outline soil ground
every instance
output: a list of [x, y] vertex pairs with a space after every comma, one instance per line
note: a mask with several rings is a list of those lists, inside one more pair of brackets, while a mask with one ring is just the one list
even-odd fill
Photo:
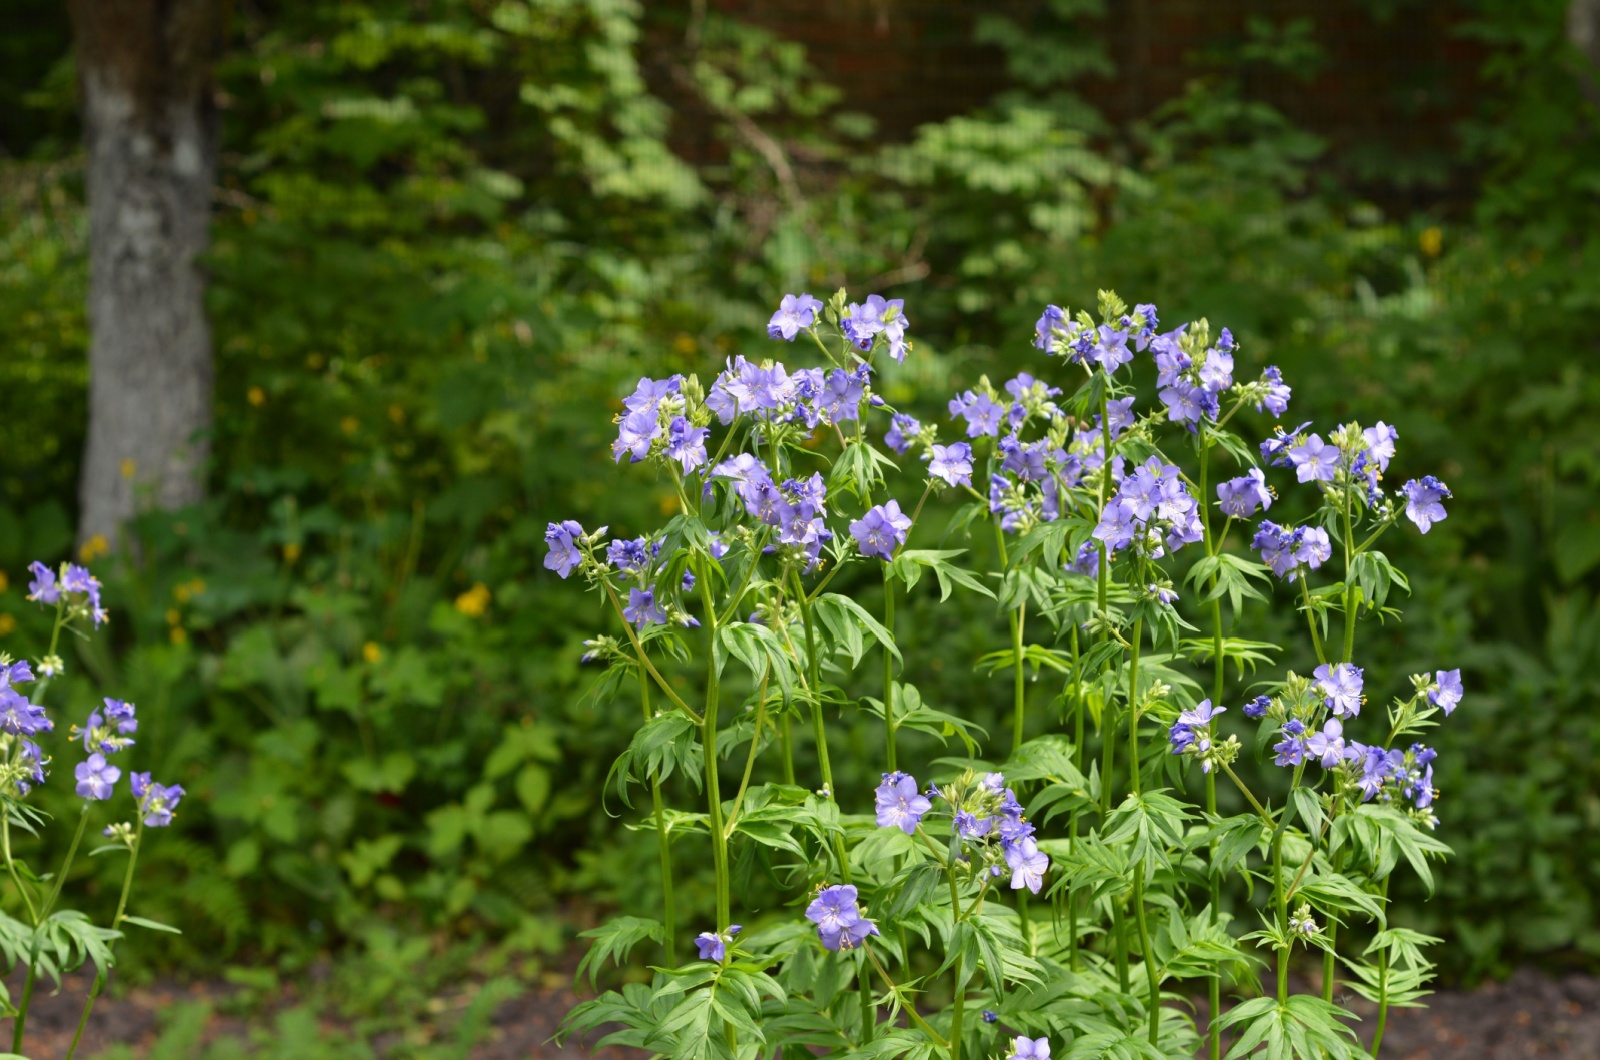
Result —
[[[1382, 1055], [1391, 1060], [1520, 1060], [1533, 1057], [1584, 1060], [1600, 1059], [1600, 979], [1575, 974], [1559, 979], [1525, 969], [1503, 983], [1489, 983], [1471, 991], [1442, 991], [1431, 997], [1429, 1009], [1392, 1011], [1385, 1037]], [[577, 1041], [558, 1047], [549, 1040], [574, 998], [569, 990], [554, 985], [537, 988], [498, 1006], [486, 1040], [471, 1051], [472, 1060], [578, 1060], [589, 1057], [617, 1060], [644, 1055], [620, 1048], [589, 1053]], [[159, 983], [100, 1000], [80, 1057], [91, 1058], [112, 1044], [126, 1044], [146, 1056], [162, 1024], [163, 1013], [184, 1001], [223, 1002], [235, 988], [224, 984], [203, 982], [187, 985]], [[88, 980], [69, 976], [59, 992], [38, 992], [28, 1026], [29, 1056], [34, 1060], [60, 1060], [76, 1026]], [[219, 1014], [212, 1017], [207, 1037], [247, 1034], [250, 1020]], [[430, 1009], [443, 1033], [460, 1004], [447, 999]], [[1358, 1000], [1352, 1006], [1364, 1019], [1358, 1029], [1369, 1042], [1375, 1009]], [[379, 1055], [394, 1054], [399, 1042], [373, 1042]]]

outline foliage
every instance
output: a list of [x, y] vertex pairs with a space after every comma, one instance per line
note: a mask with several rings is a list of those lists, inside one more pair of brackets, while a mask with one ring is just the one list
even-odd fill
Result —
[[[985, 15], [977, 33], [1005, 55], [1011, 88], [895, 145], [817, 79], [799, 45], [692, 4], [462, 3], [328, 3], [242, 8], [221, 78], [225, 153], [209, 267], [220, 366], [212, 501], [202, 509], [142, 521], [140, 562], [104, 570], [120, 622], [79, 656], [59, 689], [76, 710], [113, 691], [138, 699], [150, 720], [152, 766], [203, 796], [144, 858], [153, 918], [185, 917], [185, 937], [133, 940], [195, 963], [237, 950], [289, 952], [361, 935], [372, 918], [505, 931], [568, 893], [652, 909], [655, 840], [603, 814], [632, 812], [601, 786], [635, 719], [575, 663], [574, 594], [533, 570], [544, 523], [567, 514], [642, 526], [677, 502], [657, 480], [602, 478], [608, 443], [590, 410], [621, 395], [625, 376], [685, 369], [756, 349], [766, 305], [785, 289], [863, 283], [916, 296], [916, 356], [878, 381], [890, 402], [916, 412], [917, 395], [1015, 372], [1039, 302], [1091, 303], [1098, 283], [1157, 293], [1171, 315], [1212, 314], [1297, 381], [1299, 406], [1320, 422], [1379, 415], [1459, 491], [1427, 554], [1389, 549], [1412, 578], [1409, 616], [1373, 645], [1373, 669], [1409, 671], [1424, 657], [1460, 658], [1476, 693], [1474, 714], [1439, 734], [1448, 840], [1460, 853], [1432, 901], [1401, 886], [1394, 897], [1409, 925], [1449, 938], [1447, 970], [1502, 971], [1531, 955], [1592, 959], [1600, 944], [1589, 884], [1599, 862], [1591, 767], [1600, 733], [1588, 722], [1599, 564], [1588, 314], [1595, 304], [1592, 117], [1572, 77], [1559, 4], [1472, 2], [1470, 32], [1486, 49], [1484, 106], [1463, 140], [1485, 177], [1474, 206], [1389, 219], [1332, 181], [1320, 143], [1246, 88], [1305, 52], [1297, 26], [1261, 27], [1249, 46], [1198, 72], [1192, 92], [1129, 128], [1112, 128], [1074, 89], [1104, 72], [1114, 22], [1077, 0]], [[0, 439], [0, 566], [13, 580], [0, 608], [0, 648], [40, 631], [16, 584], [24, 562], [68, 550], [84, 402], [85, 215], [70, 139], [71, 61], [31, 59], [0, 74], [26, 136], [0, 167]], [[972, 669], [995, 643], [996, 604], [960, 587], [938, 608], [931, 577], [898, 603], [920, 642], [899, 682], [920, 692], [902, 733], [911, 752], [1006, 731], [1006, 657], [993, 676]], [[970, 549], [960, 565], [996, 569], [994, 546], [934, 498], [924, 518], [953, 526], [930, 550]], [[1026, 680], [1038, 725], [1066, 715], [1052, 688], [1061, 656], [1033, 650]], [[667, 799], [693, 800], [696, 747], [683, 745]], [[876, 732], [870, 709], [837, 722], [846, 747]], [[841, 786], [876, 777], [865, 756], [839, 755]], [[1239, 642], [1282, 642], [1284, 620], [1233, 630]], [[879, 584], [834, 586], [878, 611]], [[691, 908], [711, 880], [691, 873], [679, 892]], [[103, 915], [120, 879], [103, 866]], [[1303, 648], [1278, 664], [1308, 670]]]
[[[1407, 581], [1374, 546], [1406, 519], [1428, 534], [1451, 492], [1431, 476], [1386, 489], [1383, 472], [1404, 466], [1389, 425], [1265, 431], [1246, 409], [1282, 417], [1292, 397], [1275, 367], [1252, 379], [1234, 336], [1199, 319], [1161, 332], [1156, 308], [1100, 291], [1096, 313], [1046, 307], [1033, 345], [1062, 364], [958, 393], [948, 407], [966, 439], [939, 445], [940, 430], [887, 406], [875, 380], [911, 354], [903, 302], [785, 295], [768, 334], [822, 352], [820, 366], [736, 357], [709, 383], [693, 373], [637, 381], [612, 450], [671, 484], [681, 510], [641, 537], [561, 519], [547, 525], [545, 568], [582, 581], [625, 633], [586, 642], [619, 699], [638, 689], [645, 732], [674, 715], [684, 743], [699, 729], [705, 812], [669, 807], [661, 792], [670, 759], [629, 753], [628, 769], [650, 783], [663, 893], [661, 922], [626, 915], [592, 931], [580, 976], [652, 942], [666, 957], [651, 978], [578, 1005], [566, 1024], [573, 1033], [621, 1024], [600, 1040], [672, 1056], [729, 1058], [820, 1047], [828, 1055], [981, 1056], [1013, 1036], [1014, 1060], [1066, 1049], [1068, 1055], [1194, 1056], [1202, 1030], [1162, 1000], [1167, 983], [1208, 981], [1210, 1056], [1251, 1054], [1302, 1058], [1362, 1055], [1335, 999], [1341, 961], [1378, 1008], [1378, 1039], [1390, 1004], [1416, 1003], [1434, 970], [1420, 948], [1439, 940], [1390, 924], [1389, 881], [1402, 866], [1431, 892], [1446, 845], [1434, 837], [1433, 751], [1419, 741], [1462, 704], [1460, 669], [1413, 675], [1383, 716], [1369, 701], [1401, 682], [1355, 664], [1358, 627], [1399, 615], [1384, 599]], [[956, 585], [997, 602], [1012, 642], [991, 668], [1011, 671], [1010, 757], [961, 731], [967, 757], [916, 758], [927, 788], [902, 769], [900, 726], [922, 698], [901, 681], [920, 631], [896, 620], [897, 580], [910, 596], [923, 563], [935, 567], [945, 607]], [[1240, 712], [1290, 778], [1282, 798], [1262, 801], [1233, 768], [1250, 754], [1222, 715], [1251, 694], [1225, 679], [1229, 656], [1268, 664], [1281, 645], [1229, 642], [1221, 597], [1270, 606], [1274, 579], [1304, 618], [1317, 665], [1309, 678], [1276, 667]], [[966, 523], [994, 531], [999, 570], [957, 564], [966, 550], [909, 549], [930, 495], [971, 498]], [[831, 769], [830, 715], [881, 720], [882, 776], [867, 818], [865, 782], [842, 783]], [[673, 873], [684, 860], [712, 865], [717, 903], [689, 963], [679, 958]], [[1030, 739], [1026, 670], [1033, 659], [1054, 659], [1069, 732]], [[1234, 873], [1261, 891], [1260, 930], [1240, 932], [1221, 883]], [[1289, 994], [1288, 967], [1296, 949], [1323, 957], [1321, 996]], [[1252, 964], [1276, 963], [1277, 993], [1222, 1009], [1223, 979], [1248, 996], [1261, 991]], [[883, 579], [882, 618], [830, 585], [873, 580]], [[799, 787], [793, 735], [809, 718], [817, 770]], [[724, 798], [719, 749], [749, 743], [740, 783]], [[1160, 403], [1138, 404], [1147, 356], [1157, 370]], [[1295, 468], [1300, 485], [1275, 494], [1265, 469]], [[1215, 484], [1212, 466], [1224, 456], [1250, 472]], [[1029, 893], [1049, 899], [1049, 921], [1029, 914]], [[1243, 798], [1219, 802], [1220, 776]], [[1372, 932], [1358, 957], [1350, 935]], [[983, 1021], [964, 1020], [969, 994]], [[862, 665], [873, 642], [882, 667]]]

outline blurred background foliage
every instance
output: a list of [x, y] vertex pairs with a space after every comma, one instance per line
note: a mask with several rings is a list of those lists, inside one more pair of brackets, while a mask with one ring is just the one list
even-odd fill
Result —
[[[218, 86], [225, 143], [208, 266], [219, 373], [209, 501], [139, 522], [137, 562], [102, 560], [115, 619], [111, 636], [79, 650], [66, 696], [77, 711], [111, 692], [140, 703], [147, 765], [191, 792], [173, 834], [151, 845], [140, 913], [187, 927], [147, 957], [200, 969], [251, 956], [295, 967], [339, 940], [386, 938], [384, 923], [550, 949], [550, 917], [651, 902], [653, 843], [602, 782], [633, 728], [637, 705], [591, 695], [579, 642], [601, 628], [593, 602], [540, 570], [545, 522], [570, 517], [639, 534], [673, 511], [667, 487], [609, 461], [610, 413], [640, 373], [714, 371], [728, 355], [778, 356], [761, 327], [785, 290], [878, 292], [906, 299], [917, 352], [886, 380], [892, 396], [940, 420], [950, 391], [1037, 364], [1030, 331], [1041, 304], [1088, 305], [1097, 286], [1159, 304], [1164, 322], [1204, 315], [1243, 338], [1247, 362], [1279, 364], [1294, 389], [1294, 422], [1359, 415], [1399, 426], [1403, 474], [1438, 472], [1457, 493], [1448, 522], [1392, 552], [1414, 576], [1405, 618], [1361, 652], [1389, 687], [1436, 662], [1464, 667], [1470, 698], [1439, 736], [1442, 837], [1458, 851], [1435, 897], [1406, 895], [1405, 919], [1457, 942], [1443, 951], [1455, 976], [1600, 960], [1600, 793], [1600, 440], [1592, 421], [1600, 402], [1600, 120], [1557, 0], [1355, 0], [1315, 5], [1146, 3], [1135, 25], [1097, 1], [827, 5], [808, 17], [781, 2], [599, 0], [261, 1], [238, 5]], [[17, 0], [0, 42], [0, 511], [0, 650], [30, 650], [45, 621], [23, 601], [25, 563], [67, 555], [84, 427], [86, 234], [69, 33], [58, 4]], [[988, 606], [934, 607], [926, 584], [905, 607], [913, 682], [938, 706], [998, 729], [997, 687], [972, 668], [1002, 625]], [[865, 792], [874, 729], [864, 725], [840, 783]], [[1054, 695], [1046, 672], [1030, 691], [1042, 726]], [[1343, 77], [1367, 94], [1331, 113]], [[696, 873], [693, 839], [680, 844], [680, 873]], [[1344, 63], [1352, 35], [1374, 61]], [[1366, 98], [1388, 118], [1355, 122]]]

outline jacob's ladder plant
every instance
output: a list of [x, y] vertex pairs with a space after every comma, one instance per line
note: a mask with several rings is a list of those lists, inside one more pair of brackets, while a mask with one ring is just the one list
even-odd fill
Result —
[[[1395, 615], [1389, 595], [1407, 582], [1376, 545], [1406, 521], [1423, 533], [1445, 516], [1449, 489], [1430, 475], [1385, 488], [1398, 434], [1390, 425], [1259, 426], [1286, 413], [1292, 392], [1274, 366], [1245, 379], [1235, 337], [1198, 320], [1162, 332], [1156, 308], [1102, 292], [1094, 314], [1047, 307], [1033, 341], [1055, 381], [1023, 373], [996, 389], [986, 378], [947, 401], [952, 436], [883, 400], [873, 383], [884, 362], [911, 354], [904, 304], [875, 295], [853, 303], [842, 290], [825, 304], [807, 294], [785, 296], [769, 327], [771, 338], [815, 351], [807, 367], [734, 356], [708, 384], [693, 375], [640, 380], [619, 418], [614, 458], [649, 465], [672, 489], [679, 511], [665, 526], [631, 537], [566, 521], [549, 524], [547, 568], [591, 585], [619, 632], [596, 635], [585, 657], [606, 667], [602, 692], [638, 695], [641, 727], [612, 773], [625, 800], [631, 781], [648, 784], [664, 901], [660, 920], [628, 915], [595, 930], [580, 975], [652, 939], [662, 950], [651, 977], [577, 1006], [566, 1031], [621, 1025], [604, 1039], [675, 1057], [1172, 1057], [1360, 1055], [1349, 997], [1375, 1001], [1374, 1056], [1391, 1006], [1416, 1004], [1430, 976], [1426, 936], [1386, 922], [1390, 878], [1403, 866], [1431, 886], [1431, 861], [1448, 852], [1434, 832], [1433, 751], [1418, 740], [1462, 701], [1459, 670], [1377, 679], [1360, 667], [1359, 628]], [[942, 603], [993, 601], [1004, 642], [977, 665], [1010, 676], [1010, 728], [994, 757], [980, 757], [981, 730], [908, 684], [894, 607], [931, 574]], [[881, 780], [874, 791], [836, 786], [828, 720], [844, 712], [875, 719]], [[1243, 611], [1276, 605], [1294, 607], [1315, 663], [1306, 674], [1274, 668], [1279, 646], [1236, 636]], [[713, 923], [697, 924], [696, 958], [683, 960], [672, 877], [685, 858], [713, 867]], [[988, 526], [995, 564], [930, 544], [921, 519], [936, 494], [962, 503], [946, 531]], [[732, 864], [779, 882], [786, 899], [760, 910], [735, 897]], [[906, 762], [905, 731], [961, 740], [966, 757]], [[662, 787], [675, 772], [693, 776], [704, 799], [699, 808], [669, 807]], [[865, 578], [883, 581], [880, 613], [835, 590]], [[1029, 702], [1027, 670], [1062, 681], [1050, 708]], [[1321, 968], [1319, 993], [1290, 993], [1293, 962]], [[735, 785], [721, 775], [724, 748], [749, 744]], [[1184, 1001], [1205, 990], [1211, 1017], [1198, 1022]], [[1268, 763], [1261, 772], [1240, 767], [1248, 746]], [[1386, 714], [1368, 708], [1369, 693], [1393, 698]]]
[[[126, 772], [120, 763], [135, 743], [138, 721], [134, 704], [110, 698], [69, 729], [66, 743], [49, 743], [57, 725], [43, 705], [47, 691], [67, 665], [59, 653], [63, 634], [86, 638], [108, 620], [99, 582], [85, 567], [68, 563], [55, 570], [35, 561], [27, 599], [54, 612], [49, 643], [44, 653], [31, 661], [0, 654], [0, 850], [6, 873], [6, 899], [0, 911], [0, 949], [8, 975], [21, 963], [27, 968], [21, 997], [14, 1001], [0, 982], [0, 1013], [13, 1020], [11, 1051], [0, 1056], [23, 1058], [27, 1020], [41, 974], [59, 987], [62, 975], [91, 963], [96, 972], [65, 1058], [73, 1059], [114, 962], [114, 949], [125, 924], [171, 933], [178, 929], [128, 912], [137, 860], [146, 829], [168, 827], [185, 793], [181, 786], [156, 783], [148, 772]], [[89, 856], [123, 854], [128, 858], [115, 913], [108, 926], [97, 925], [87, 914], [58, 906], [88, 830], [100, 826], [100, 806], [119, 798], [123, 786], [132, 797], [133, 820], [104, 824], [105, 843], [88, 852]], [[53, 872], [35, 870], [19, 851], [24, 842], [57, 822], [27, 800], [49, 777], [56, 757], [51, 750], [77, 757], [72, 776], [80, 803], [64, 862]]]

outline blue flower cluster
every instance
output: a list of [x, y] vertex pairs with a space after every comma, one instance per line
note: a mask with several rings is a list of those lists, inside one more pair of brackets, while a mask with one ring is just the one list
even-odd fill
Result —
[[1108, 502], [1092, 535], [1114, 553], [1133, 544], [1140, 554], [1150, 558], [1159, 558], [1167, 551], [1175, 552], [1186, 544], [1202, 541], [1203, 529], [1197, 503], [1189, 492], [1178, 467], [1163, 462], [1159, 457], [1152, 457], [1122, 480], [1114, 497]]

